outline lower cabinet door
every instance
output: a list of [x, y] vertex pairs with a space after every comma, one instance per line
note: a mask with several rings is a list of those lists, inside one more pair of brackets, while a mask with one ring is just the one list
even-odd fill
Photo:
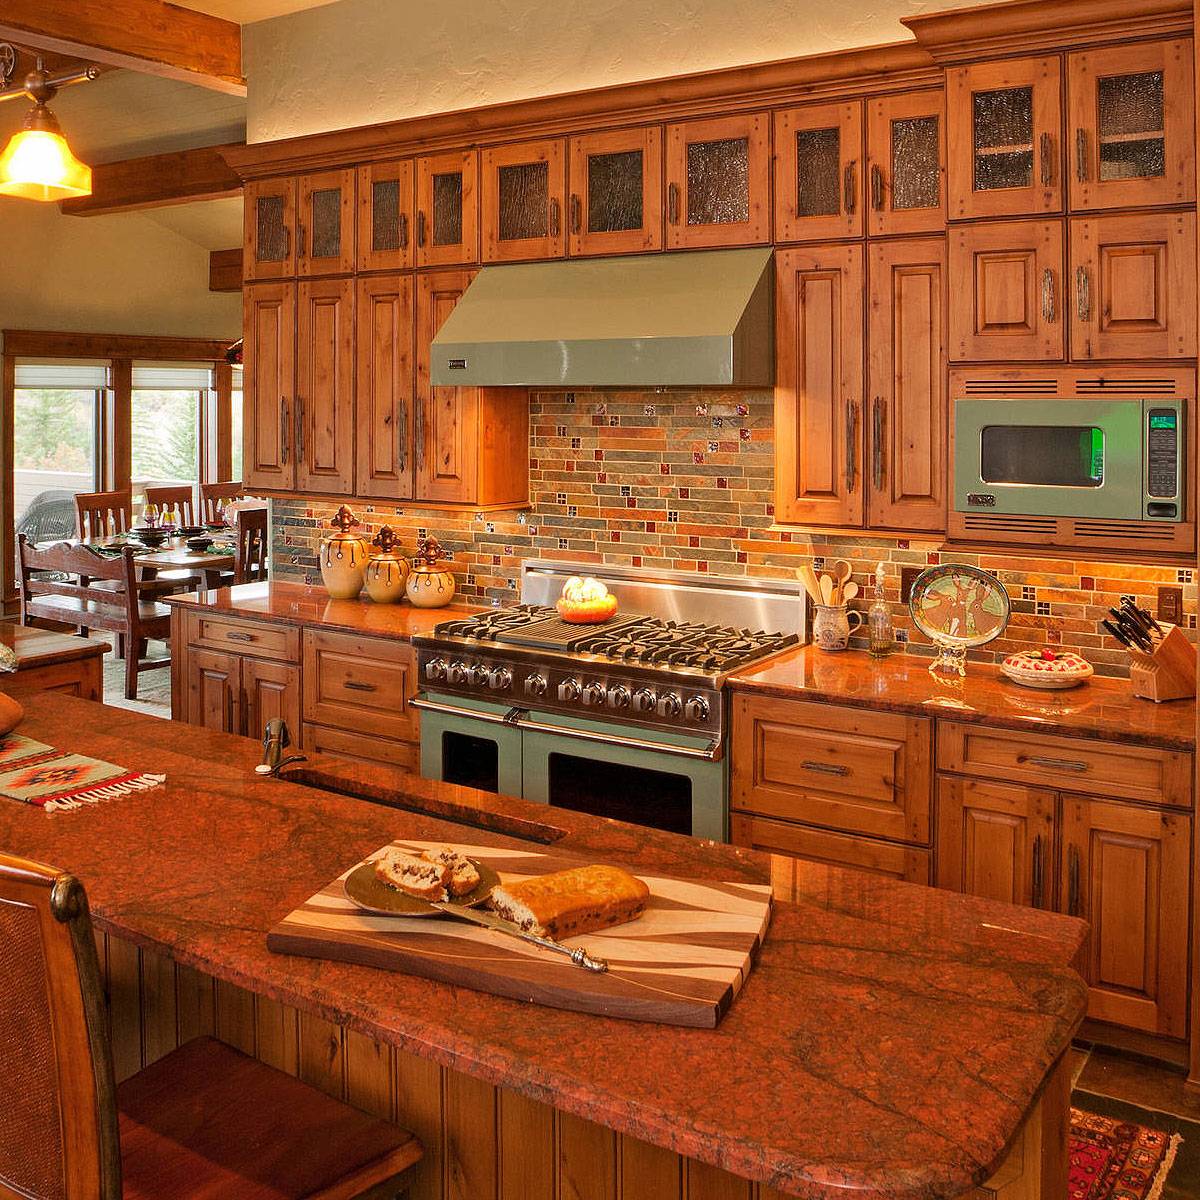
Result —
[[301, 743], [301, 706], [299, 669], [294, 666], [244, 658], [242, 662], [242, 684], [243, 722], [241, 732], [250, 737], [262, 738], [267, 722], [275, 717], [285, 720], [294, 747]]
[[1102, 800], [1068, 797], [1063, 801], [1061, 910], [1087, 920], [1090, 926], [1086, 964], [1090, 1018], [1166, 1036], [1183, 1037], [1187, 1035], [1187, 1015], [1191, 818], [1188, 814], [1157, 811]]
[[938, 787], [937, 885], [946, 889], [1010, 903], [1045, 908], [1054, 907], [1056, 868], [1054, 841], [1055, 792], [974, 780], [940, 777]]
[[187, 668], [186, 691], [187, 723], [222, 732], [237, 733], [241, 731], [242, 714], [240, 693], [241, 661], [238, 656], [219, 652], [192, 648], [186, 656]]

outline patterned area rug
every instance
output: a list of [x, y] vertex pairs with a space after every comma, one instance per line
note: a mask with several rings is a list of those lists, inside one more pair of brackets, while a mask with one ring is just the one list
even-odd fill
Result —
[[1171, 1134], [1145, 1126], [1072, 1108], [1069, 1186], [1069, 1200], [1159, 1200], [1182, 1140], [1180, 1134]]

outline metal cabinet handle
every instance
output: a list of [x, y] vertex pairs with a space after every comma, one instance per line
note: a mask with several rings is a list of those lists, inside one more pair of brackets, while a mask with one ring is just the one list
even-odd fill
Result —
[[677, 183], [671, 182], [668, 186], [668, 220], [673, 225], [679, 224], [680, 210], [680, 190]]
[[570, 222], [571, 232], [577, 235], [581, 233], [582, 223], [582, 204], [580, 198], [577, 194], [572, 193], [569, 200], [570, 208]]
[[856, 432], [858, 412], [857, 406], [853, 400], [848, 400], [846, 406], [845, 482], [847, 491], [851, 492], [855, 489], [856, 467]]
[[1049, 186], [1053, 183], [1054, 175], [1053, 136], [1048, 132], [1043, 132], [1039, 138], [1040, 161], [1040, 181], [1043, 186]]
[[1089, 170], [1088, 163], [1088, 152], [1087, 135], [1084, 128], [1080, 127], [1076, 129], [1076, 140], [1075, 144], [1076, 156], [1076, 174], [1078, 182], [1087, 182]]
[[1056, 303], [1053, 271], [1047, 267], [1043, 272], [1042, 281], [1042, 311], [1044, 320], [1048, 323], [1053, 323], [1056, 319]]
[[1068, 914], [1074, 916], [1081, 916], [1080, 859], [1080, 853], [1077, 847], [1073, 844], [1068, 847]]
[[241, 731], [235, 723], [235, 713], [234, 690], [231, 686], [226, 689], [225, 694], [225, 719], [224, 723], [226, 732], [237, 733]]
[[821, 763], [805, 759], [801, 764], [802, 769], [819, 773], [837, 776], [845, 776], [849, 774], [849, 769], [846, 765]]
[[281, 397], [280, 402], [280, 465], [286, 465], [289, 460], [289, 409], [286, 397]]
[[1087, 267], [1080, 265], [1076, 271], [1076, 292], [1078, 320], [1082, 323], [1089, 322], [1091, 315], [1090, 288], [1090, 277]]
[[1089, 770], [1089, 764], [1082, 761], [1031, 755], [1020, 755], [1017, 760], [1018, 764], [1028, 764], [1042, 767], [1047, 769], [1077, 772], [1085, 772]]
[[1044, 877], [1043, 838], [1040, 834], [1034, 837], [1032, 859], [1032, 903], [1034, 908], [1042, 908], [1044, 898]]
[[416, 239], [418, 247], [424, 247], [426, 244], [426, 213], [422, 210], [418, 210], [416, 222], [417, 230]]
[[549, 235], [554, 238], [559, 237], [561, 230], [561, 207], [560, 202], [556, 196], [550, 199], [549, 212]]
[[408, 217], [406, 213], [399, 213], [399, 247], [404, 250], [408, 245]]
[[403, 471], [407, 468], [408, 454], [408, 405], [406, 401], [400, 400], [397, 405], [396, 414], [397, 418], [398, 470]]
[[254, 643], [257, 639], [256, 635], [245, 632], [231, 632], [226, 633], [226, 640], [247, 643]]
[[856, 206], [856, 161], [852, 160], [845, 165], [843, 182], [844, 202], [844, 209], [847, 214], [853, 214]]
[[346, 689], [355, 691], [371, 693], [375, 692], [377, 689], [376, 685], [354, 680], [347, 680], [344, 685]]
[[295, 421], [296, 425], [296, 455], [297, 463], [303, 463], [305, 455], [305, 435], [304, 412], [304, 402], [302, 397], [297, 396]]
[[423, 400], [417, 399], [414, 403], [414, 419], [415, 423], [414, 444], [417, 469], [423, 469], [425, 460], [425, 419], [424, 414], [425, 406]]
[[884, 184], [882, 171], [878, 164], [872, 164], [870, 176], [871, 204], [874, 211], [879, 212], [884, 209]]
[[872, 414], [872, 479], [873, 487], [876, 492], [882, 491], [884, 484], [884, 439], [886, 411], [883, 399], [877, 396], [873, 399]]

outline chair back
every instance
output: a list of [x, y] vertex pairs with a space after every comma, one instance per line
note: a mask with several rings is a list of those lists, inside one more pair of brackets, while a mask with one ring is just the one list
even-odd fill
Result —
[[196, 507], [193, 490], [190, 485], [166, 485], [162, 486], [145, 486], [144, 491], [145, 503], [157, 505], [161, 513], [164, 506], [179, 510], [182, 524], [190, 526], [196, 525]]
[[260, 581], [267, 579], [268, 563], [268, 510], [264, 508], [241, 510], [236, 513], [235, 584]]
[[224, 504], [241, 499], [245, 496], [244, 484], [240, 481], [226, 481], [228, 482], [200, 483], [199, 488], [203, 523], [210, 524], [217, 520], [216, 511], [218, 502]]
[[75, 496], [78, 536], [83, 539], [96, 539], [106, 535], [110, 514], [117, 532], [125, 532], [132, 523], [132, 497], [130, 488], [107, 492], [79, 493]]
[[113, 1069], [95, 941], [84, 888], [74, 877], [37, 863], [0, 853], [0, 1043], [4, 1048], [4, 1069], [0, 1074], [0, 1194], [50, 1200], [121, 1200], [122, 1183]]
[[[91, 601], [110, 610], [123, 607], [132, 624], [138, 603], [136, 572], [133, 548], [125, 547], [120, 557], [105, 557], [85, 545], [66, 542], [37, 547], [22, 533], [18, 538], [19, 582], [22, 624], [28, 624], [29, 610], [41, 596], [66, 596], [85, 602]], [[97, 581], [119, 582], [120, 588], [96, 586]]]

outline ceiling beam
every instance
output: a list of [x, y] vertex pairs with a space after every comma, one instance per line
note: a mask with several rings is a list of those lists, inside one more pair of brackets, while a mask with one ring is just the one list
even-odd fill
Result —
[[241, 179], [226, 163], [223, 152], [244, 144], [236, 143], [165, 153], [93, 166], [92, 195], [61, 201], [60, 208], [65, 215], [93, 216], [237, 196], [241, 194]]
[[209, 290], [213, 292], [240, 292], [243, 287], [243, 247], [237, 247], [232, 249], [211, 251], [209, 255]]
[[5, 0], [0, 7], [0, 40], [18, 41], [25, 45], [119, 67], [180, 80], [232, 94], [245, 95], [246, 87], [241, 64], [241, 36], [238, 24], [158, 0]]

